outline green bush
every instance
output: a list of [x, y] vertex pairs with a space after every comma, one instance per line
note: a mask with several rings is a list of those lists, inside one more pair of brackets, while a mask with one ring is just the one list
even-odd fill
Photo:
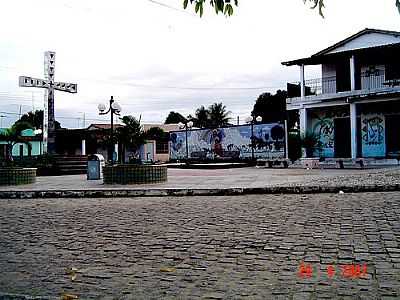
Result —
[[300, 158], [302, 154], [301, 143], [300, 135], [298, 131], [290, 131], [288, 134], [288, 156], [290, 160], [294, 162]]
[[305, 148], [307, 157], [313, 157], [314, 152], [317, 151], [321, 150], [321, 146], [322, 146], [318, 135], [312, 132], [305, 132], [307, 133], [301, 135], [300, 137], [301, 143], [301, 147]]

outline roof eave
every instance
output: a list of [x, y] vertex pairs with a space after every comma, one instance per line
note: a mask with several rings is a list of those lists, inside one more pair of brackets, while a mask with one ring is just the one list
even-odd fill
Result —
[[400, 32], [394, 31], [383, 30], [366, 28], [349, 37], [340, 41], [329, 47], [322, 50], [307, 58], [304, 58], [290, 61], [282, 62], [281, 64], [286, 66], [301, 65], [313, 65], [320, 64], [320, 58], [327, 54], [333, 50], [362, 35], [368, 33], [376, 33], [389, 34], [397, 36], [400, 36]]

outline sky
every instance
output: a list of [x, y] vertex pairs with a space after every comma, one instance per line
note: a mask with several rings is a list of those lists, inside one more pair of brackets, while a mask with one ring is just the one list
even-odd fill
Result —
[[[284, 67], [280, 62], [309, 56], [367, 27], [400, 31], [400, 15], [395, 6], [395, 0], [325, 0], [325, 18], [321, 18], [316, 10], [312, 10], [300, 0], [239, 0], [239, 6], [232, 17], [216, 16], [212, 9], [207, 8], [202, 18], [195, 15], [192, 9], [182, 10], [182, 0], [35, 0], [11, 0], [2, 2], [0, 24], [0, 127], [10, 126], [18, 117], [20, 113], [43, 108], [44, 92], [38, 88], [24, 88], [18, 86], [18, 75], [43, 78], [44, 51], [56, 51], [55, 81], [78, 83], [78, 94], [55, 92], [55, 115], [63, 127], [72, 128], [86, 127], [93, 123], [109, 123], [109, 116], [99, 116], [97, 108], [98, 103], [107, 103], [111, 95], [121, 106], [123, 115], [141, 116], [142, 123], [163, 123], [169, 112], [173, 110], [185, 115], [192, 114], [202, 105], [207, 107], [215, 102], [224, 102], [234, 121], [238, 116], [241, 124], [249, 116], [257, 97], [264, 92], [274, 92], [278, 89], [285, 89], [286, 83], [300, 80], [298, 67]], [[306, 78], [316, 78], [320, 76], [320, 68], [306, 68]]]

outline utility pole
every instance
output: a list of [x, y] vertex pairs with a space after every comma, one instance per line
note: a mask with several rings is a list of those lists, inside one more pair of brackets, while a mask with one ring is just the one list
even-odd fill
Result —
[[7, 117], [4, 115], [0, 115], [0, 127], [1, 129], [3, 124], [2, 123], [3, 118]]
[[34, 100], [34, 92], [32, 92], [32, 113], [36, 112], [35, 111]]

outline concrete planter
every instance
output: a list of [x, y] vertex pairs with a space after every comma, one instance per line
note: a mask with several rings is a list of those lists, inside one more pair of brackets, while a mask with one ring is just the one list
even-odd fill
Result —
[[167, 181], [167, 166], [144, 165], [124, 164], [123, 165], [107, 166], [103, 167], [103, 172], [104, 184], [139, 184], [158, 183]]
[[14, 185], [27, 184], [34, 183], [36, 180], [36, 168], [0, 168], [0, 186], [3, 185]]

